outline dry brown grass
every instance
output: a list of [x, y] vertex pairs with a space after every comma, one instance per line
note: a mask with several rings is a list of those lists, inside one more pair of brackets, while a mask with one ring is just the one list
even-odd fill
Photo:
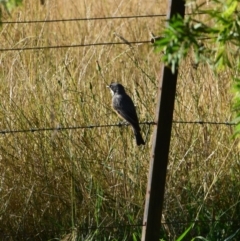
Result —
[[[1, 231], [6, 240], [26, 240], [28, 236], [33, 240], [61, 239], [62, 235], [71, 233], [71, 227], [86, 228], [99, 225], [108, 226], [139, 224], [142, 220], [148, 169], [151, 135], [153, 127], [143, 126], [142, 130], [147, 143], [146, 147], [136, 147], [130, 127], [86, 129], [12, 134], [2, 135], [0, 140], [1, 158], [0, 164], [1, 216]], [[105, 46], [25, 51], [1, 52], [0, 59], [0, 93], [1, 99], [0, 118], [0, 130], [66, 126], [76, 126], [118, 123], [119, 119], [110, 108], [111, 97], [105, 84], [117, 80], [125, 86], [136, 104], [141, 122], [154, 119], [155, 104], [160, 66], [159, 55], [154, 53], [152, 47], [147, 45], [138, 45], [131, 49], [124, 45], [111, 45]], [[237, 190], [239, 177], [238, 151], [230, 137], [232, 133], [230, 127], [223, 126], [174, 124], [172, 138], [164, 215], [166, 221], [184, 221], [194, 219], [201, 206], [200, 217], [211, 220], [229, 207], [228, 217], [233, 216], [239, 206], [239, 191], [235, 191], [228, 199], [231, 188]], [[164, 26], [159, 18], [67, 22], [12, 25], [3, 24], [0, 34], [1, 48], [61, 45], [119, 41], [114, 35], [114, 31], [130, 41], [149, 40], [148, 31], [159, 32]], [[190, 57], [181, 67], [178, 85], [174, 120], [194, 120], [227, 121], [231, 120], [228, 72], [223, 73], [219, 76], [214, 76], [208, 66], [200, 66], [197, 70], [193, 70]], [[62, 1], [48, 0], [45, 6], [40, 6], [40, 1], [25, 1], [23, 7], [16, 9], [11, 20], [51, 19], [148, 14], [157, 14], [166, 12], [166, 5], [160, 1], [114, 1], [110, 0], [100, 1]], [[78, 232], [78, 240], [132, 240], [133, 234], [139, 235], [139, 228], [119, 228], [115, 229], [91, 230]], [[179, 226], [165, 225], [162, 234], [170, 240], [174, 240], [189, 224]], [[101, 72], [97, 69], [96, 60], [101, 64]], [[75, 228], [72, 230], [72, 241], [76, 236]]]

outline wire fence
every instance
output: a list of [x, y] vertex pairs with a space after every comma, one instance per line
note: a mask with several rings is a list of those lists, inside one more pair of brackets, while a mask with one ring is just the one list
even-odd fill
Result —
[[[68, 126], [64, 127], [60, 126], [56, 127], [46, 127], [22, 129], [14, 129], [0, 130], [0, 134], [4, 135], [6, 134], [29, 133], [41, 132], [48, 131], [64, 131], [69, 130], [88, 129], [101, 128], [120, 127], [127, 126], [130, 124], [122, 123], [118, 123], [116, 124], [92, 124], [81, 126]], [[43, 20], [16, 21], [3, 21], [2, 24], [26, 24], [47, 23], [62, 22], [85, 21], [107, 20], [122, 19], [147, 18], [165, 17], [167, 14], [157, 14], [155, 15], [139, 15], [127, 16], [105, 17], [85, 18], [65, 19]], [[48, 49], [71, 48], [84, 47], [106, 45], [118, 45], [127, 44], [124, 42], [106, 42], [104, 43], [94, 43], [82, 44], [68, 45], [46, 46], [27, 47], [7, 48], [0, 48], [0, 52], [9, 51], [20, 51], [35, 50]], [[236, 123], [225, 121], [211, 121], [195, 120], [197, 121], [174, 120], [173, 123], [176, 124], [181, 124], [204, 125], [216, 125], [235, 126]], [[142, 227], [146, 225], [140, 224], [134, 224], [132, 225], [103, 226], [94, 226], [86, 228], [79, 228], [78, 231], [84, 231], [102, 229], [114, 229], [134, 227]], [[162, 222], [162, 224], [177, 224], [200, 223], [207, 223], [222, 222], [220, 223], [229, 222], [239, 222], [239, 220], [211, 220], [213, 221], [205, 220], [192, 220], [188, 221], [182, 221], [166, 222]], [[130, 44], [147, 44], [153, 42], [150, 40], [142, 40], [140, 41], [133, 41], [127, 42]], [[155, 121], [146, 121], [144, 122], [140, 122], [140, 125], [156, 125]], [[64, 231], [70, 231], [69, 230]]]
[[16, 21], [4, 21], [0, 23], [5, 24], [27, 24], [44, 23], [49, 23], [62, 22], [66, 22], [85, 21], [91, 21], [102, 20], [106, 20], [125, 19], [130, 19], [145, 18], [164, 17], [167, 15], [165, 14], [151, 14], [149, 15], [140, 15], [122, 16], [118, 16], [100, 17], [84, 18], [80, 18], [62, 19], [42, 20], [34, 20]]
[[[94, 231], [106, 229], [111, 229], [116, 230], [130, 228], [141, 228], [145, 226], [147, 225], [145, 225], [140, 223], [138, 224], [119, 225], [107, 226], [93, 226], [84, 228], [82, 227], [74, 227], [71, 229], [61, 229], [61, 231], [67, 233], [71, 233], [72, 231], [79, 232]], [[236, 232], [237, 234], [240, 230], [238, 224], [239, 220], [233, 219], [229, 219], [227, 220], [210, 220], [212, 221], [206, 220], [197, 220], [183, 221], [165, 222], [161, 222], [162, 225], [168, 225], [187, 224], [191, 224], [204, 223], [210, 225], [208, 224], [222, 223], [220, 224], [227, 223], [235, 223], [236, 228], [238, 228]], [[0, 232], [0, 237], [3, 238], [19, 238], [19, 235], [13, 235], [5, 234]], [[21, 235], [21, 237], [28, 238], [36, 234], [34, 233], [26, 233], [23, 235]], [[42, 232], [47, 233], [54, 233], [57, 231], [53, 230], [42, 230]]]
[[[120, 16], [98, 17], [86, 18], [82, 18], [64, 19], [42, 20], [37, 20], [15, 21], [2, 21], [1, 24], [27, 24], [46, 23], [67, 22], [81, 21], [106, 20], [127, 19], [148, 18], [164, 17], [167, 15], [165, 14], [151, 14], [147, 15], [142, 15]], [[50, 46], [46, 46], [24, 47], [4, 48], [0, 48], [0, 52], [15, 51], [39, 50], [44, 49], [52, 49], [69, 48], [86, 47], [95, 46], [116, 45], [121, 45], [126, 44], [125, 40], [122, 42], [110, 42], [96, 43], [78, 44], [62, 45]], [[128, 44], [143, 44], [154, 43], [157, 39], [161, 38], [159, 35], [157, 38], [153, 37], [149, 40], [129, 41], [127, 41], [127, 45]], [[215, 38], [213, 37], [202, 37], [204, 38], [200, 38], [200, 40], [205, 40]], [[206, 14], [204, 13], [198, 12], [200, 13], [189, 13], [186, 15], [202, 14]]]
[[[85, 47], [96, 46], [113, 45], [120, 45], [127, 44], [124, 42], [105, 42], [101, 43], [90, 43], [84, 44], [66, 45], [48, 46], [27, 47], [7, 48], [0, 48], [0, 52], [13, 51], [20, 51], [33, 50], [50, 49], [70, 48]], [[129, 44], [142, 44], [151, 43], [151, 40], [142, 40], [140, 41], [131, 41], [127, 43]]]
[[[164, 13], [160, 14], [155, 14], [139, 15], [121, 16], [117, 16], [99, 17], [81, 18], [60, 19], [54, 19], [36, 20], [31, 20], [13, 21], [2, 21], [1, 24], [26, 24], [45, 23], [66, 22], [86, 21], [107, 20], [126, 19], [130, 19], [147, 18], [166, 17], [166, 14], [162, 14]], [[202, 12], [197, 12], [195, 13], [186, 13], [186, 15], [198, 15], [196, 14], [203, 15], [207, 13]]]
[[[4, 130], [0, 130], [0, 134], [9, 134], [26, 133], [30, 133], [48, 131], [63, 131], [68, 130], [87, 129], [101, 128], [118, 127], [128, 126], [131, 124], [125, 123], [118, 123], [116, 124], [98, 124], [100, 125], [95, 124], [82, 126], [76, 126], [60, 127], [62, 126], [54, 127], [48, 127], [36, 128], [22, 129], [10, 130], [12, 129]], [[192, 124], [196, 125], [197, 124], [202, 125], [206, 124], [207, 125], [218, 125], [235, 126], [236, 124], [237, 123], [230, 122], [226, 122], [208, 121], [173, 121], [174, 124]], [[143, 125], [156, 125], [156, 122], [152, 121], [144, 121], [146, 122], [141, 122], [138, 124]]]

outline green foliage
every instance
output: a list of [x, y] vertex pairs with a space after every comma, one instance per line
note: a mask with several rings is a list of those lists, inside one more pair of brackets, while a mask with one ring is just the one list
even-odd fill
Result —
[[[215, 74], [225, 70], [229, 70], [231, 74], [229, 77], [233, 82], [235, 92], [234, 103], [234, 110], [237, 114], [235, 121], [237, 124], [235, 135], [239, 135], [240, 131], [240, 75], [239, 71], [240, 61], [239, 53], [240, 39], [240, 17], [238, 9], [239, 0], [213, 0], [215, 9], [205, 10], [203, 9], [204, 5], [195, 6], [195, 10], [193, 15], [187, 16], [184, 20], [181, 16], [177, 15], [170, 19], [168, 25], [163, 34], [164, 37], [157, 41], [155, 45], [157, 51], [163, 51], [162, 61], [170, 67], [174, 73], [179, 64], [180, 60], [185, 59], [191, 50], [194, 55], [194, 60], [195, 64], [204, 63], [209, 65]], [[206, 16], [203, 21], [199, 20], [199, 13], [203, 14]], [[206, 40], [208, 44], [202, 44], [202, 40]]]
[[186, 57], [191, 47], [193, 47], [195, 51], [196, 56], [196, 60], [199, 61], [199, 57], [201, 57], [201, 53], [203, 53], [203, 48], [202, 44], [198, 40], [204, 30], [206, 32], [210, 31], [208, 27], [201, 23], [197, 23], [194, 25], [191, 24], [191, 18], [187, 18], [185, 21], [180, 15], [176, 15], [171, 19], [169, 21], [169, 26], [165, 29], [164, 33], [164, 37], [157, 41], [155, 45], [157, 51], [162, 51], [165, 53], [162, 57], [163, 62], [171, 66], [172, 72], [176, 72], [175, 71], [181, 59]]
[[0, 0], [0, 25], [1, 27], [2, 19], [2, 12], [3, 14], [2, 7], [8, 14], [9, 16], [11, 12], [15, 7], [16, 7], [20, 5], [21, 5], [23, 0]]
[[[233, 238], [236, 238], [236, 236], [240, 230], [239, 228], [238, 230], [228, 237], [223, 240], [224, 241], [236, 240]], [[207, 238], [205, 238], [201, 236], [198, 236], [194, 238], [190, 241], [195, 241], [199, 240], [210, 241], [214, 239], [209, 238], [211, 239]]]
[[[1, 236], [4, 240], [35, 240], [136, 241], [140, 240], [150, 152], [153, 126], [141, 125], [147, 144], [140, 149], [136, 147], [130, 127], [95, 128], [58, 131], [47, 131], [26, 133], [2, 134], [0, 140]], [[137, 107], [140, 121], [153, 120], [156, 102], [159, 67], [159, 57], [146, 47], [116, 45], [78, 48], [65, 48], [31, 51], [11, 51], [2, 53], [0, 66], [1, 130], [11, 130], [52, 127], [87, 126], [95, 124], [111, 124], [120, 122], [118, 116], [114, 114], [111, 108], [111, 96], [106, 86], [114, 80], [121, 82], [127, 89]], [[237, 147], [229, 138], [231, 131], [229, 126], [200, 124], [173, 124], [169, 159], [168, 178], [165, 191], [164, 220], [161, 230], [161, 241], [176, 241], [188, 228], [201, 207], [198, 221], [182, 240], [188, 240], [200, 236], [208, 240], [222, 241], [236, 232], [240, 225], [240, 210], [239, 193], [240, 187], [239, 156]], [[1, 48], [63, 45], [83, 41], [91, 44], [94, 40], [104, 42], [111, 36], [114, 29], [118, 29], [125, 38], [130, 39], [145, 35], [151, 25], [157, 28], [158, 18], [144, 18], [139, 21], [129, 21], [127, 27], [119, 21], [110, 21], [110, 26], [104, 21], [95, 21], [57, 22], [49, 24], [6, 24], [1, 30], [0, 40]], [[185, 67], [180, 72], [175, 105], [174, 120], [228, 120], [230, 114], [229, 107], [230, 97], [226, 90], [229, 80], [227, 73], [221, 74], [221, 81], [217, 82], [208, 66], [200, 64], [196, 70], [190, 67], [194, 56], [190, 54], [181, 64]], [[40, 1], [24, 0], [24, 9], [16, 8], [13, 12], [20, 10], [20, 14], [12, 14], [11, 21], [22, 21], [28, 19], [45, 19], [50, 12], [53, 19], [69, 18], [76, 16], [102, 16], [103, 12], [108, 16], [117, 10], [113, 0], [99, 1], [89, 0], [87, 5], [82, 1], [75, 1], [73, 9], [72, 4], [63, 5], [61, 1], [48, 1], [47, 12], [45, 7], [39, 7]], [[128, 1], [124, 0], [117, 9], [124, 16], [136, 15], [148, 9], [149, 1]], [[158, 14], [160, 8], [164, 13], [166, 1], [156, 1], [151, 13]], [[240, 231], [232, 240], [240, 240]], [[3, 19], [7, 21], [6, 11]]]
[[[1, 4], [8, 13], [9, 15], [11, 11], [16, 7], [22, 4], [22, 0], [0, 0], [0, 6]], [[0, 8], [0, 23], [1, 21], [1, 16], [2, 18], [1, 11], [1, 5]]]
[[180, 241], [184, 240], [184, 239], [187, 235], [192, 229], [194, 226], [194, 224], [192, 224], [180, 235], [181, 236], [177, 238], [176, 241]]

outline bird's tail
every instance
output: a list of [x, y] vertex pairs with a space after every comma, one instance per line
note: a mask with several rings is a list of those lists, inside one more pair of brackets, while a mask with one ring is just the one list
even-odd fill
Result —
[[136, 142], [138, 146], [141, 145], [145, 145], [145, 143], [140, 132], [140, 130], [138, 130], [134, 129], [134, 133], [136, 140]]

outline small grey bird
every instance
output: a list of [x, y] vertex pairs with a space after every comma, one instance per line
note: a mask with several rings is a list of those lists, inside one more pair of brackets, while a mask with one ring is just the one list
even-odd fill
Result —
[[117, 113], [120, 117], [127, 121], [132, 126], [136, 140], [137, 145], [145, 145], [145, 143], [140, 132], [141, 128], [140, 130], [139, 122], [135, 107], [132, 100], [129, 96], [125, 91], [124, 87], [121, 84], [117, 83], [112, 83], [108, 86], [110, 89], [113, 97], [112, 98], [112, 104], [113, 108]]

